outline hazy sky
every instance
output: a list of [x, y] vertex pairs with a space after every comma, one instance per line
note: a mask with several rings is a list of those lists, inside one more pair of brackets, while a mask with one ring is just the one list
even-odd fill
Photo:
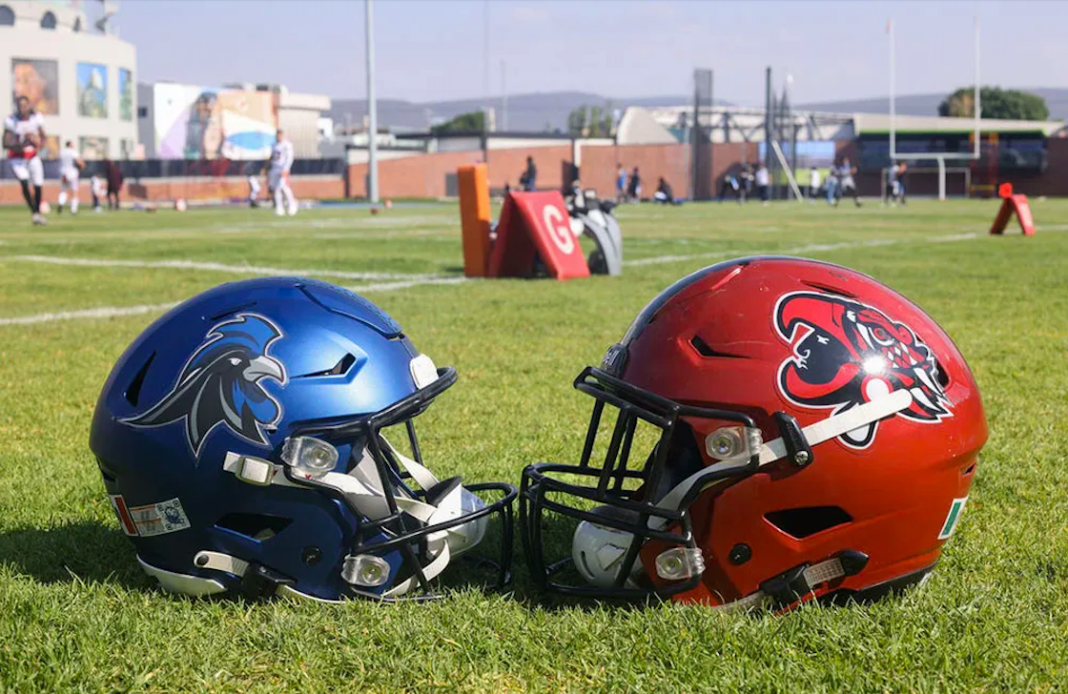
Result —
[[[794, 103], [887, 95], [888, 78], [887, 18], [894, 17], [898, 54], [898, 93], [946, 92], [972, 81], [973, 17], [981, 17], [983, 83], [1018, 87], [1068, 87], [1068, 2], [970, 1], [881, 2], [870, 0], [747, 2], [576, 0], [565, 2], [525, 0], [375, 0], [378, 96], [422, 101], [483, 96], [484, 92], [484, 24], [488, 6], [491, 94], [501, 91], [501, 61], [505, 61], [509, 93], [582, 89], [610, 96], [643, 96], [688, 93], [694, 66], [715, 69], [715, 97], [744, 104], [762, 104], [764, 66], [774, 67], [777, 85], [791, 73]], [[365, 93], [363, 1], [262, 0], [142, 0], [121, 3], [121, 36], [137, 45], [141, 81], [169, 80], [206, 85], [237, 81], [282, 83], [294, 91], [325, 93], [335, 97], [362, 97]]]

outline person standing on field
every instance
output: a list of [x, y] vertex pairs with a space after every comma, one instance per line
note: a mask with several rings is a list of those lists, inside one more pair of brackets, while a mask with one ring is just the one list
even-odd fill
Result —
[[641, 189], [641, 179], [639, 169], [639, 167], [635, 166], [632, 171], [628, 185], [628, 198], [636, 202], [640, 201]]
[[755, 175], [755, 183], [763, 206], [769, 204], [770, 190], [770, 176], [767, 167], [762, 163], [758, 168]]
[[809, 194], [810, 202], [814, 204], [816, 202], [819, 192], [821, 184], [821, 176], [819, 171], [816, 166], [811, 166], [810, 169]]
[[124, 179], [121, 169], [118, 164], [108, 158], [104, 159], [105, 176], [107, 187], [107, 196], [108, 208], [114, 210], [120, 210], [120, 195]]
[[835, 205], [843, 197], [847, 195], [852, 195], [856, 207], [860, 207], [862, 204], [858, 194], [854, 178], [857, 169], [852, 166], [849, 159], [845, 157], [839, 170], [839, 183], [838, 192]]
[[61, 184], [57, 207], [57, 212], [61, 214], [70, 197], [70, 212], [73, 216], [78, 213], [79, 203], [79, 186], [80, 172], [85, 168], [85, 164], [78, 151], [74, 147], [72, 141], [67, 141], [59, 155]]
[[94, 171], [90, 180], [90, 190], [92, 198], [93, 208], [93, 213], [101, 213], [103, 209], [100, 201], [106, 196], [106, 184], [104, 180], [101, 176], [98, 171]]
[[897, 186], [898, 200], [902, 206], [907, 205], [906, 186], [905, 176], [907, 169], [907, 162], [903, 161], [898, 165], [897, 178]]
[[277, 132], [277, 137], [268, 165], [268, 187], [274, 201], [275, 215], [282, 216], [288, 213], [291, 217], [297, 213], [298, 203], [290, 188], [289, 175], [294, 159], [294, 152], [292, 143], [285, 138], [284, 132], [280, 128]]
[[627, 174], [626, 170], [620, 162], [617, 166], [616, 195], [617, 202], [622, 202], [625, 200], [627, 189]]
[[278, 130], [278, 137], [270, 151], [267, 174], [267, 188], [274, 202], [274, 213], [280, 217], [284, 215], [297, 215], [297, 200], [289, 186], [289, 169], [293, 169], [293, 143], [286, 140], [284, 131]]
[[45, 225], [46, 221], [41, 213], [42, 193], [44, 175], [42, 162], [39, 155], [40, 148], [45, 141], [45, 133], [43, 120], [40, 114], [32, 110], [29, 99], [20, 95], [16, 100], [16, 112], [4, 121], [2, 140], [2, 145], [6, 149], [11, 171], [20, 184], [25, 201], [31, 212], [33, 225]]
[[527, 156], [526, 161], [526, 167], [520, 179], [520, 183], [524, 191], [528, 192], [532, 192], [536, 190], [537, 169], [534, 163], [532, 156]]

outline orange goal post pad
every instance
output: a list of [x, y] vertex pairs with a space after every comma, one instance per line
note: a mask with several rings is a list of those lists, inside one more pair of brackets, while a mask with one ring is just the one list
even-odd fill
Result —
[[491, 246], [490, 231], [491, 219], [490, 199], [486, 163], [461, 166], [457, 172], [457, 180], [460, 203], [464, 265], [464, 274], [468, 277], [483, 277], [487, 275]]

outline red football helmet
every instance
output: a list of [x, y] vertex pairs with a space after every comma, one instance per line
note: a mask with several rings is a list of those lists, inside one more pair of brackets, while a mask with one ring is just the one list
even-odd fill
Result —
[[[579, 465], [536, 464], [524, 470], [520, 505], [524, 544], [534, 576], [543, 587], [570, 594], [623, 597], [652, 595], [733, 608], [767, 605], [780, 610], [820, 596], [875, 598], [921, 580], [937, 563], [943, 544], [957, 525], [971, 486], [978, 453], [989, 435], [978, 389], [966, 362], [947, 334], [915, 304], [870, 277], [837, 265], [794, 258], [756, 257], [721, 263], [687, 276], [661, 293], [640, 313], [621, 342], [608, 350], [601, 368], [586, 368], [574, 386], [597, 399]], [[563, 516], [575, 522], [571, 556], [547, 563], [543, 533], [557, 534], [548, 516]], [[636, 428], [651, 424], [659, 439], [647, 457], [632, 456]], [[611, 439], [598, 445], [597, 435], [606, 405], [619, 409]]]

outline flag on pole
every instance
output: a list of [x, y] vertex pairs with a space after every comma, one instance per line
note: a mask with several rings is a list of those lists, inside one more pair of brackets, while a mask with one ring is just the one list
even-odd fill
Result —
[[892, 32], [892, 18], [887, 20], [886, 27], [886, 33], [889, 34]]

